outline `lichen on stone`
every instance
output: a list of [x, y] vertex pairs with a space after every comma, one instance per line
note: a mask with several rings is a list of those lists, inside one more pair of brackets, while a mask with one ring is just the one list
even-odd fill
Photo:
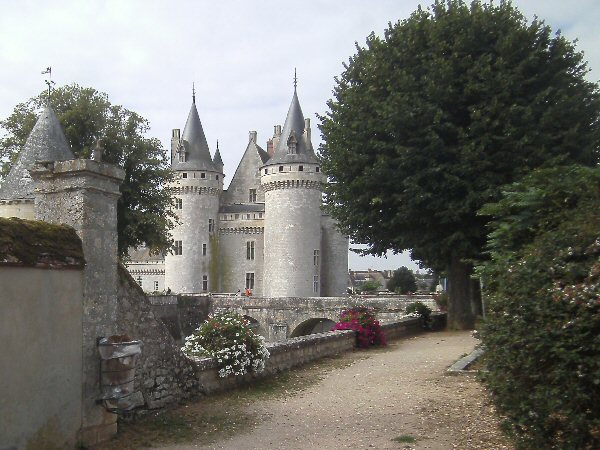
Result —
[[85, 263], [81, 240], [73, 228], [65, 225], [57, 225], [39, 221], [21, 219], [13, 218], [0, 218], [0, 264], [45, 267], [51, 267], [70, 266], [83, 267]]

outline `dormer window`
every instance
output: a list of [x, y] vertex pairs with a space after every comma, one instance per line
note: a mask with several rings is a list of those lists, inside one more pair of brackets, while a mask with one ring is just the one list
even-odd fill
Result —
[[288, 139], [287, 143], [288, 149], [288, 154], [296, 154], [297, 152], [297, 144], [298, 142], [296, 138], [295, 133], [296, 132], [292, 131], [289, 138]]

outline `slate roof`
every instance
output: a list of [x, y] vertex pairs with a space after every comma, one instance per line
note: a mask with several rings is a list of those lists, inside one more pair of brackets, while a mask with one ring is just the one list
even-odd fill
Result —
[[222, 159], [218, 145], [218, 140], [217, 142], [217, 146], [213, 160], [213, 163], [217, 169], [220, 169], [220, 171], [223, 171], [224, 164]]
[[[279, 142], [272, 158], [266, 162], [266, 165], [285, 163], [296, 163], [300, 162], [311, 163], [318, 163], [318, 159], [314, 153], [311, 142], [305, 138], [304, 134], [305, 122], [298, 98], [296, 89], [295, 88], [293, 96]], [[297, 140], [296, 154], [288, 154], [288, 140], [293, 131]]]
[[75, 158], [70, 148], [58, 119], [50, 105], [46, 105], [39, 117], [16, 161], [0, 188], [0, 199], [6, 200], [25, 199], [33, 198], [33, 182], [28, 171], [36, 161], [52, 161], [71, 160]]
[[172, 164], [172, 170], [194, 170], [219, 171], [213, 162], [196, 106], [195, 101], [192, 104], [181, 139], [182, 144], [186, 152], [186, 162], [180, 162], [177, 154]]
[[265, 212], [265, 207], [264, 203], [249, 203], [245, 204], [236, 204], [222, 205], [219, 210], [220, 213], [234, 213], [257, 212]]

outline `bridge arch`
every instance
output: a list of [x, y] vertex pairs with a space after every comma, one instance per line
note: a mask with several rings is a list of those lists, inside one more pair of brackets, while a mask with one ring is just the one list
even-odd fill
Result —
[[333, 326], [337, 323], [330, 319], [325, 317], [319, 318], [311, 318], [304, 321], [297, 325], [289, 336], [290, 338], [302, 336], [330, 331]]

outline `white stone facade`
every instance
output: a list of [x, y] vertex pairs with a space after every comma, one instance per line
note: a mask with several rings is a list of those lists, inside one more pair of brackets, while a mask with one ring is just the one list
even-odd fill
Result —
[[235, 293], [239, 290], [242, 296], [248, 288], [253, 296], [286, 297], [312, 297], [345, 295], [348, 276], [348, 238], [337, 231], [334, 221], [322, 213], [322, 189], [327, 178], [321, 171], [310, 140], [310, 121], [303, 117], [295, 91], [284, 127], [276, 126], [274, 137], [267, 142], [267, 152], [258, 146], [256, 132], [250, 131], [248, 145], [227, 190], [223, 190], [224, 173], [219, 150], [211, 157], [194, 101], [184, 131], [173, 129], [171, 154], [172, 166], [176, 173], [174, 208], [180, 222], [171, 233], [175, 243], [173, 251], [164, 258], [162, 267], [155, 260], [152, 264], [153, 272], [144, 271], [150, 261], [147, 252], [132, 252], [132, 259], [126, 267], [147, 292], [153, 291], [161, 271], [165, 274], [159, 290], [188, 294], [212, 292]]

